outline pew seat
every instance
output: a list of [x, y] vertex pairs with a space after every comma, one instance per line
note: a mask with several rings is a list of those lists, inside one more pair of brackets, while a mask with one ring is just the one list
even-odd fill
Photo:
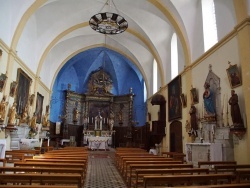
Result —
[[233, 178], [234, 180], [235, 176], [236, 175], [226, 174], [200, 174], [196, 175], [192, 174], [194, 175], [170, 175], [164, 176], [166, 175], [150, 176], [143, 176], [143, 187], [146, 188], [153, 185], [153, 186], [160, 185], [165, 186], [170, 184], [171, 185], [178, 185], [182, 184], [186, 185], [201, 184], [208, 184], [206, 185], [215, 184], [215, 185], [219, 182], [225, 182], [229, 184], [231, 184]]

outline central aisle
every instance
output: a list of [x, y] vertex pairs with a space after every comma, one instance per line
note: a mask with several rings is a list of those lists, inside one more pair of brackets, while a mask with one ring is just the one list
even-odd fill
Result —
[[115, 152], [111, 147], [111, 151], [90, 151], [89, 154], [88, 165], [87, 174], [85, 182], [84, 188], [127, 188], [122, 178], [116, 168], [114, 164], [114, 160]]

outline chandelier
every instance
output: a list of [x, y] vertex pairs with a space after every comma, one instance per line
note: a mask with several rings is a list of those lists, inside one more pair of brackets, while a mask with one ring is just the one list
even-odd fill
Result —
[[107, 1], [102, 8], [100, 12], [101, 12], [105, 5], [109, 5], [111, 10], [111, 2], [115, 8], [117, 12], [117, 13], [108, 12], [104, 12], [93, 15], [90, 19], [89, 22], [90, 27], [94, 30], [100, 33], [105, 34], [119, 34], [125, 31], [128, 27], [128, 23], [125, 19], [125, 18], [120, 15], [119, 16], [118, 10], [115, 5], [113, 1], [114, 0], [107, 0]]

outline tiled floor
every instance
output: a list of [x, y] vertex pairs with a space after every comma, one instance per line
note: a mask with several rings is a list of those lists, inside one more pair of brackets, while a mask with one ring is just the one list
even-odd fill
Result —
[[114, 154], [115, 154], [113, 149], [109, 150], [111, 151], [90, 151], [90, 153], [88, 163], [88, 168], [84, 188], [127, 188], [122, 178], [116, 168], [114, 164]]

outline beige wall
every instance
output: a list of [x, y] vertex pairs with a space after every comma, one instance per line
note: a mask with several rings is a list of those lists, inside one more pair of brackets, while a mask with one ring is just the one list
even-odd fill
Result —
[[[36, 93], [38, 92], [44, 96], [43, 109], [43, 114], [45, 113], [46, 105], [48, 105], [50, 100], [50, 92], [48, 88], [42, 83], [40, 82], [38, 77], [27, 67], [24, 64], [18, 57], [18, 54], [11, 52], [7, 46], [0, 40], [0, 47], [3, 51], [2, 57], [0, 57], [0, 74], [4, 73], [4, 75], [7, 71], [7, 74], [8, 78], [5, 86], [3, 92], [0, 92], [0, 100], [2, 100], [3, 95], [7, 95], [7, 100], [9, 103], [7, 110], [6, 117], [8, 113], [8, 110], [12, 105], [15, 99], [13, 97], [9, 97], [10, 86], [11, 82], [16, 81], [17, 77], [17, 72], [18, 68], [21, 68], [32, 80], [32, 82], [30, 90], [30, 94]], [[7, 131], [1, 131], [0, 134], [0, 139], [4, 139], [7, 135]], [[31, 110], [32, 114], [35, 110], [36, 106], [36, 97]], [[7, 149], [9, 149], [10, 137], [8, 136], [6, 140], [7, 140]]]
[[[246, 75], [242, 74], [243, 80], [243, 85], [238, 87], [234, 89], [238, 95], [239, 99], [239, 103], [241, 111], [242, 116], [245, 123], [245, 127], [247, 127], [246, 122], [250, 122], [249, 118], [245, 117], [249, 114], [250, 104], [246, 102], [245, 98], [249, 96], [250, 92], [248, 87], [248, 91], [244, 91], [245, 84], [249, 84], [250, 81], [244, 81], [246, 76], [248, 76], [250, 71], [249, 66], [245, 68], [249, 70], [242, 70], [242, 61], [241, 57], [242, 52], [242, 48], [239, 47], [239, 32], [236, 30], [232, 31], [232, 32], [196, 61], [189, 66], [180, 74], [182, 78], [182, 91], [187, 97], [187, 107], [183, 108], [182, 117], [179, 121], [181, 121], [183, 126], [182, 132], [183, 138], [183, 151], [185, 154], [185, 143], [191, 142], [191, 140], [186, 132], [185, 127], [186, 120], [189, 120], [189, 110], [191, 103], [190, 90], [191, 86], [195, 87], [198, 91], [199, 97], [199, 103], [195, 105], [198, 111], [198, 113], [201, 112], [202, 106], [202, 95], [204, 91], [204, 84], [207, 76], [209, 72], [209, 65], [211, 64], [211, 68], [214, 73], [220, 78], [221, 96], [221, 101], [224, 97], [225, 102], [224, 103], [225, 108], [224, 111], [224, 123], [226, 123], [226, 107], [228, 104], [228, 110], [229, 125], [232, 125], [232, 122], [230, 112], [230, 107], [227, 102], [231, 94], [231, 89], [228, 77], [226, 70], [229, 66], [228, 62], [231, 62], [231, 65], [237, 64], [241, 73], [245, 71]], [[239, 164], [248, 163], [250, 162], [250, 153], [247, 152], [242, 155], [242, 151], [246, 151], [246, 148], [250, 145], [249, 134], [249, 130], [244, 136], [242, 140], [238, 140], [235, 136], [234, 149], [235, 159]], [[169, 124], [172, 122], [168, 122], [168, 111], [166, 117], [167, 124], [166, 129], [166, 136], [162, 142], [162, 151], [169, 151]], [[157, 94], [162, 94], [168, 103], [167, 94], [167, 84], [164, 90], [160, 90]], [[148, 104], [148, 110], [151, 114], [155, 114], [154, 109], [151, 104], [149, 97]], [[250, 59], [247, 59], [248, 65]], [[247, 39], [245, 42], [249, 42]]]

